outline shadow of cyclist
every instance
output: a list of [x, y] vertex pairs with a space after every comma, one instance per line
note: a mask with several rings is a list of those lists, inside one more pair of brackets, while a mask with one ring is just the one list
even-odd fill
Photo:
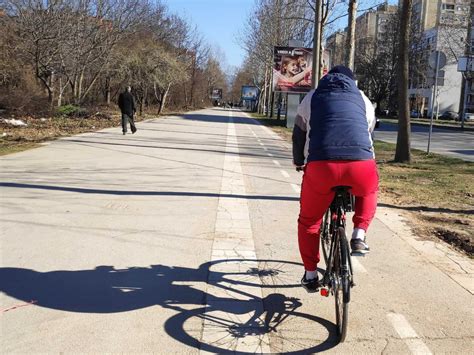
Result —
[[[35, 301], [35, 306], [71, 312], [90, 313], [111, 313], [126, 312], [158, 305], [164, 308], [176, 310], [177, 314], [166, 321], [165, 331], [172, 337], [191, 347], [197, 347], [198, 339], [191, 339], [183, 327], [185, 320], [192, 316], [204, 317], [205, 311], [215, 311], [235, 315], [252, 314], [248, 321], [228, 329], [236, 337], [244, 337], [248, 334], [243, 330], [252, 328], [261, 333], [277, 332], [279, 327], [301, 304], [299, 300], [280, 294], [271, 294], [263, 299], [252, 295], [254, 301], [263, 303], [264, 309], [256, 310], [253, 305], [256, 302], [238, 301], [230, 296], [219, 297], [211, 293], [200, 290], [194, 286], [200, 283], [211, 285], [227, 291], [238, 292], [238, 281], [229, 282], [228, 274], [210, 270], [214, 262], [203, 264], [197, 268], [176, 267], [163, 265], [152, 265], [148, 267], [131, 267], [123, 269], [117, 269], [111, 266], [101, 266], [87, 270], [64, 270], [44, 272], [19, 268], [0, 268], [0, 291], [13, 298], [27, 302]], [[314, 316], [298, 313], [298, 317], [304, 317], [322, 325], [330, 335], [326, 341], [318, 345], [318, 349], [329, 348], [337, 344], [334, 327], [332, 323]], [[200, 342], [199, 348], [210, 346], [214, 352], [221, 352], [225, 350]], [[195, 305], [199, 307], [189, 311], [189, 305]], [[203, 299], [213, 307], [203, 306]], [[254, 276], [255, 270], [244, 271]], [[275, 274], [267, 270], [263, 274]], [[238, 307], [230, 306], [238, 302]]]

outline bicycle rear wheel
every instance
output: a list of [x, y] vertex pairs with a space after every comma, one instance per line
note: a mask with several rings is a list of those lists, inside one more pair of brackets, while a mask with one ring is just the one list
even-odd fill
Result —
[[320, 233], [321, 247], [326, 265], [327, 265], [330, 252], [331, 244], [330, 231], [330, 227], [329, 229], [330, 223], [331, 213], [329, 209], [328, 209], [325, 214], [322, 221], [321, 226]]
[[335, 251], [334, 268], [336, 282], [335, 283], [334, 293], [335, 297], [336, 318], [337, 332], [339, 337], [339, 341], [342, 342], [345, 340], [347, 332], [350, 295], [350, 287], [348, 258], [349, 254], [348, 245], [344, 228], [340, 226], [337, 231], [337, 243]]

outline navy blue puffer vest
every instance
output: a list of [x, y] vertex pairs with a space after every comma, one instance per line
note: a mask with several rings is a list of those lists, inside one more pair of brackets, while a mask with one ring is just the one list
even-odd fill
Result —
[[364, 100], [354, 81], [345, 75], [338, 73], [331, 73], [321, 79], [315, 92], [312, 96], [309, 141], [309, 154], [306, 162], [324, 160], [368, 160], [374, 158], [372, 142], [370, 136], [366, 114], [366, 108]]

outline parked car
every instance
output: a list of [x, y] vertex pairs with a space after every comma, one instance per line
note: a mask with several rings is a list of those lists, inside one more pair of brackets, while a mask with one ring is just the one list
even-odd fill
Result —
[[464, 119], [467, 121], [468, 120], [474, 120], [474, 113], [472, 113], [466, 112], [464, 115]]
[[459, 116], [456, 112], [452, 111], [445, 111], [440, 117], [441, 119], [448, 120], [457, 120]]
[[417, 118], [421, 118], [422, 116], [421, 112], [417, 110], [412, 110], [410, 113], [410, 117]]
[[376, 129], [380, 127], [380, 119], [378, 118], [376, 118], [375, 126], [374, 129]]

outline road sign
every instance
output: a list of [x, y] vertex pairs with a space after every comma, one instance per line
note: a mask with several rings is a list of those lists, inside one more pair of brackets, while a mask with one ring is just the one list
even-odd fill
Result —
[[435, 51], [431, 53], [431, 54], [428, 61], [430, 67], [434, 69], [436, 69], [436, 64], [438, 55], [439, 53], [439, 56], [438, 69], [443, 68], [446, 64], [447, 59], [445, 54], [441, 51]]
[[458, 61], [457, 71], [460, 72], [470, 72], [474, 71], [474, 58], [464, 57], [460, 57]]

